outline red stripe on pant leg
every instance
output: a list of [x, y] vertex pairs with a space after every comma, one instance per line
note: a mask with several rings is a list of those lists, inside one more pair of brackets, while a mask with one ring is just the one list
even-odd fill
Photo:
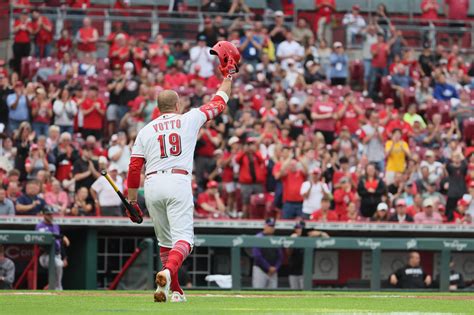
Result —
[[170, 272], [172, 277], [176, 275], [177, 277], [177, 273], [183, 262], [189, 254], [191, 249], [191, 248], [190, 244], [185, 241], [181, 240], [177, 242], [173, 248], [169, 253], [168, 261], [165, 265], [165, 269], [168, 269]]

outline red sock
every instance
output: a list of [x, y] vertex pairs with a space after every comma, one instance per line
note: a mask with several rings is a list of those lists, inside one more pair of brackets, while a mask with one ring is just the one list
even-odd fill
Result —
[[170, 288], [172, 292], [177, 292], [182, 295], [183, 294], [185, 294], [180, 286], [179, 282], [178, 273], [175, 274], [175, 275], [171, 277], [171, 281]]
[[169, 251], [168, 260], [165, 265], [165, 269], [169, 270], [172, 278], [175, 276], [177, 279], [177, 273], [183, 262], [186, 259], [190, 252], [191, 248], [189, 243], [185, 241], [180, 240], [175, 244], [173, 248]]

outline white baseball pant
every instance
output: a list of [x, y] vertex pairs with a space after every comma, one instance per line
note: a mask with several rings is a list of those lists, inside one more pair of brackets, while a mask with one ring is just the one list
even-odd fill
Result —
[[168, 172], [164, 173], [158, 172], [159, 173], [148, 176], [145, 180], [144, 188], [146, 205], [153, 222], [156, 235], [160, 246], [164, 247], [171, 248], [180, 240], [188, 242], [192, 247], [194, 243], [193, 216], [194, 208], [191, 175], [175, 174]]

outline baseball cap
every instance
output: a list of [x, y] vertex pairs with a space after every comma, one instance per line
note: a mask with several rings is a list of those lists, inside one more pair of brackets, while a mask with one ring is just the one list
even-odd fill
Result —
[[209, 181], [206, 186], [206, 188], [210, 189], [211, 188], [216, 188], [218, 187], [218, 183], [217, 182], [212, 180], [213, 181]]
[[294, 228], [295, 229], [304, 229], [305, 227], [305, 222], [303, 221], [298, 221], [300, 222], [296, 222]]
[[55, 212], [53, 208], [50, 206], [48, 205], [44, 207], [41, 211], [42, 214], [54, 214]]
[[382, 202], [383, 203], [379, 203], [377, 207], [377, 211], [387, 211], [388, 209], [388, 205], [386, 203]]
[[267, 218], [265, 221], [265, 225], [269, 226], [274, 227], [276, 223], [274, 218]]
[[300, 101], [296, 96], [295, 98], [294, 96], [290, 98], [289, 103], [291, 105], [297, 105], [301, 102]]
[[233, 136], [229, 139], [228, 144], [229, 146], [233, 146], [232, 145], [239, 142], [240, 140], [237, 136]]
[[108, 172], [118, 171], [118, 169], [116, 165], [115, 164], [111, 164], [108, 168]]
[[406, 201], [403, 199], [399, 199], [397, 200], [395, 205], [398, 206], [406, 206]]
[[30, 147], [30, 151], [37, 150], [39, 149], [38, 145], [36, 144], [32, 144]]
[[423, 203], [423, 207], [434, 207], [434, 204], [431, 198], [428, 198], [424, 200]]
[[392, 98], [388, 98], [385, 100], [385, 104], [388, 105], [393, 105], [394, 104], [394, 100]]
[[333, 45], [334, 49], [335, 48], [343, 47], [342, 43], [338, 41], [336, 41]]
[[110, 139], [111, 142], [114, 142], [118, 140], [118, 135], [117, 134], [113, 134]]
[[469, 188], [474, 188], [474, 181], [471, 181], [469, 185]]
[[24, 85], [25, 84], [21, 81], [17, 81], [15, 84], [15, 87], [23, 87]]
[[284, 13], [280, 10], [276, 11], [275, 11], [274, 15], [277, 17], [285, 16], [284, 15]]
[[245, 85], [244, 89], [245, 91], [249, 91], [254, 89], [253, 85], [249, 84]]
[[317, 167], [313, 169], [311, 173], [314, 174], [321, 174], [322, 172], [321, 168]]
[[207, 37], [206, 36], [202, 34], [203, 35], [199, 35], [198, 37], [198, 41], [206, 41], [207, 39]]
[[360, 6], [356, 4], [352, 6], [352, 9], [355, 10], [360, 11]]
[[434, 156], [434, 152], [432, 150], [428, 150], [427, 152], [426, 150], [425, 157], [431, 157], [429, 156], [433, 157]]
[[257, 139], [253, 137], [248, 137], [246, 141], [248, 143], [256, 143], [257, 141]]

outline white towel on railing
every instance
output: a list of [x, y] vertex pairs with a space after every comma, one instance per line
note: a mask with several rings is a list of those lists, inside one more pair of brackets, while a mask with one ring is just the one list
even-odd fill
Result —
[[206, 276], [205, 280], [209, 282], [215, 281], [220, 288], [232, 288], [232, 279], [231, 275], [209, 275], [207, 276]]

